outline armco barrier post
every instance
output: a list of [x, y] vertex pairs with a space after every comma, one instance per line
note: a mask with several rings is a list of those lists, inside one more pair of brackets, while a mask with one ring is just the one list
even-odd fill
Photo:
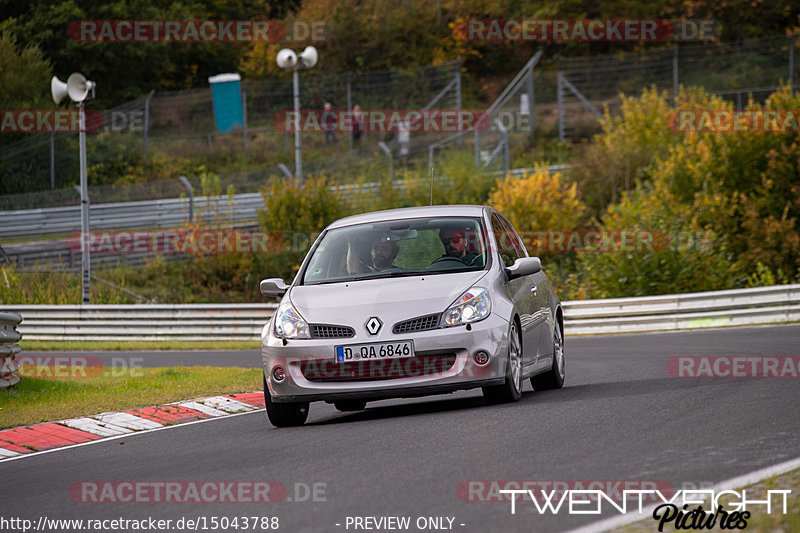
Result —
[[20, 333], [16, 330], [16, 326], [22, 321], [22, 316], [16, 313], [4, 312], [0, 312], [0, 389], [4, 389], [14, 385], [20, 381], [20, 377], [17, 373], [20, 366], [15, 357], [21, 350], [18, 342], [21, 338]]
[[194, 201], [193, 188], [191, 184], [188, 180], [186, 176], [179, 176], [178, 180], [186, 189], [188, 193], [189, 197], [189, 220], [190, 224], [193, 220], [194, 208]]

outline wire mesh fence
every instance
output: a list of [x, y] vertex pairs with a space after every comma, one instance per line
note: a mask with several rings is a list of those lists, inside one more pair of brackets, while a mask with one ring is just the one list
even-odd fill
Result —
[[[92, 111], [102, 115], [102, 126], [88, 131], [87, 154], [89, 169], [101, 167], [106, 175], [124, 167], [125, 163], [160, 153], [172, 157], [243, 157], [251, 165], [276, 168], [278, 162], [294, 167], [293, 134], [281, 120], [293, 107], [293, 87], [290, 79], [246, 80], [241, 84], [244, 125], [227, 132], [217, 131], [211, 88], [166, 92], [154, 92], [110, 110]], [[335, 112], [351, 111], [358, 104], [362, 110], [396, 111], [420, 109], [433, 104], [438, 108], [460, 109], [460, 62], [454, 61], [434, 66], [322, 76], [315, 76], [312, 70], [300, 74], [300, 106], [307, 112], [320, 112], [326, 102], [330, 102]], [[78, 133], [33, 133], [0, 148], [0, 195], [20, 191], [36, 191], [61, 188], [76, 183], [79, 172]], [[344, 126], [335, 133], [336, 142], [327, 143], [323, 133], [312, 128], [300, 132], [305, 156], [308, 160], [328, 159], [328, 165], [318, 164], [317, 169], [351, 168], [354, 159], [372, 158], [377, 142], [385, 141], [398, 150], [396, 128], [383, 129], [383, 124], [355, 139]], [[442, 132], [432, 131], [415, 135], [413, 141], [424, 144], [442, 136]], [[46, 205], [44, 194], [28, 202], [16, 197], [16, 205]], [[313, 163], [306, 171], [316, 171]]]
[[[798, 35], [725, 43], [682, 44], [678, 47], [634, 53], [558, 59], [558, 69], [543, 69], [534, 62], [524, 67], [486, 111], [477, 128], [465, 123], [463, 133], [448, 131], [413, 131], [403, 142], [397, 129], [366, 131], [358, 141], [347, 131], [338, 131], [337, 142], [327, 145], [321, 131], [301, 131], [305, 173], [349, 176], [361, 168], [393, 164], [397, 158], [437, 165], [446, 149], [458, 146], [473, 153], [477, 167], [495, 171], [508, 167], [509, 152], [513, 146], [530, 145], [533, 131], [559, 135], [562, 140], [576, 140], [598, 131], [603, 111], [617, 112], [620, 94], [632, 95], [651, 85], [673, 96], [680, 85], [700, 85], [743, 108], [750, 97], [761, 102], [782, 83], [800, 81], [793, 57]], [[237, 193], [258, 191], [270, 176], [286, 176], [294, 171], [293, 132], [281, 127], [280, 114], [293, 109], [292, 79], [242, 81], [241, 89], [246, 127], [225, 133], [216, 131], [211, 89], [152, 93], [103, 113], [103, 128], [90, 134], [87, 142], [91, 184], [94, 167], [111, 174], [142, 155], [243, 157], [254, 170], [221, 174], [220, 180], [223, 191], [232, 186]], [[461, 109], [460, 63], [456, 61], [431, 67], [319, 76], [310, 71], [300, 74], [301, 110], [321, 110], [326, 101], [336, 110], [351, 110], [357, 104], [364, 110]], [[0, 148], [0, 211], [75, 205], [79, 195], [70, 187], [78, 177], [78, 134], [33, 134]], [[187, 192], [174, 175], [173, 179], [113, 186], [89, 186], [92, 204], [175, 197]], [[197, 189], [199, 178], [189, 178]], [[13, 194], [2, 193], [27, 190], [32, 192]]]
[[645, 87], [653, 87], [675, 98], [681, 86], [699, 86], [732, 102], [740, 110], [751, 100], [761, 103], [784, 82], [796, 87], [800, 78], [794, 62], [794, 50], [797, 46], [798, 35], [772, 37], [729, 43], [681, 44], [671, 48], [637, 53], [569, 58], [561, 56], [558, 61], [558, 97], [559, 136], [563, 140], [583, 137], [599, 129], [598, 112], [602, 114], [606, 109], [613, 114], [619, 109], [620, 94], [635, 95]]

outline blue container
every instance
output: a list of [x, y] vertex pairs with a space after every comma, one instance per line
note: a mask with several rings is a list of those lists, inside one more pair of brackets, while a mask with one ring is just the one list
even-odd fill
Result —
[[244, 124], [240, 86], [241, 76], [237, 73], [232, 74], [221, 74], [214, 76], [208, 78], [212, 92], [213, 108], [216, 127], [219, 132], [229, 132], [237, 128], [241, 128]]

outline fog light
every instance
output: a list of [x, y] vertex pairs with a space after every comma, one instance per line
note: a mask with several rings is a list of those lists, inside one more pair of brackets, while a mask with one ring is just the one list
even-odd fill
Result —
[[284, 368], [280, 366], [276, 366], [273, 370], [272, 373], [272, 377], [275, 382], [282, 382], [286, 377], [286, 373]]
[[477, 365], [482, 366], [486, 365], [489, 361], [489, 354], [483, 351], [478, 351], [480, 352], [475, 353], [473, 357], [474, 361]]

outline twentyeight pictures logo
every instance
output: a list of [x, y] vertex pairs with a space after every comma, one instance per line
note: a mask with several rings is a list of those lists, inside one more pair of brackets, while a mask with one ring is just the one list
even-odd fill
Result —
[[669, 482], [662, 480], [463, 480], [456, 488], [457, 497], [464, 502], [495, 502], [507, 504], [513, 516], [522, 509], [540, 514], [597, 515], [605, 512], [644, 515], [646, 505], [652, 505], [652, 518], [658, 522], [657, 530], [661, 533], [666, 525], [679, 530], [688, 529], [745, 529], [752, 510], [769, 514], [779, 512], [785, 515], [788, 511], [788, 499], [793, 490], [766, 490], [765, 496], [753, 496], [753, 491], [717, 490], [710, 488], [690, 489], [684, 488], [675, 490]]

